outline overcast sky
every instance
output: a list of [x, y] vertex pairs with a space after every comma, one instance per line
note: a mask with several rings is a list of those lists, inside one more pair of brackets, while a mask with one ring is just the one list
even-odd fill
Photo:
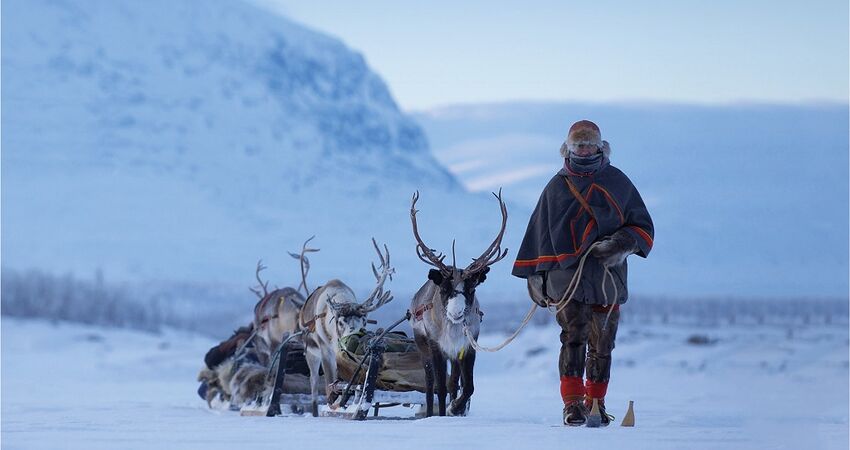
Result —
[[779, 0], [733, 1], [663, 0], [632, 2], [608, 0], [586, 1], [483, 1], [467, 2], [432, 0], [427, 2], [318, 0], [309, 2], [290, 0], [256, 0], [310, 27], [335, 35], [363, 54], [371, 66], [385, 79], [402, 109], [425, 109], [447, 104], [514, 100], [659, 101], [718, 103], [745, 101], [786, 102], [815, 101], [848, 101], [848, 0], [794, 1]]

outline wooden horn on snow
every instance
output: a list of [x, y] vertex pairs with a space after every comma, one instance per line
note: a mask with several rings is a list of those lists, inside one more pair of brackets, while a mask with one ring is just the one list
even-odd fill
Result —
[[633, 407], [634, 401], [629, 400], [629, 404], [628, 409], [622, 421], [621, 426], [626, 427], [635, 427], [635, 419]]
[[601, 415], [599, 407], [597, 398], [593, 398], [592, 403], [592, 407], [588, 415], [586, 423], [586, 427], [600, 427], [601, 423]]

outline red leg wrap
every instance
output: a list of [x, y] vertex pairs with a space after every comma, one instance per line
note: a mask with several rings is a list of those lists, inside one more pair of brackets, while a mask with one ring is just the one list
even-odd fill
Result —
[[583, 398], [585, 394], [585, 386], [581, 377], [576, 377], [562, 376], [561, 379], [560, 390], [562, 398], [565, 403]]
[[594, 398], [603, 399], [607, 392], [608, 382], [593, 382], [588, 380], [586, 384], [586, 393], [589, 398]]

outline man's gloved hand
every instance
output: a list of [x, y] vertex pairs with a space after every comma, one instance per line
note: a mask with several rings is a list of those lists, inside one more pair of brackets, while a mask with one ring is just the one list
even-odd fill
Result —
[[634, 253], [638, 250], [637, 242], [633, 236], [621, 228], [610, 236], [598, 241], [591, 251], [591, 256], [597, 258], [604, 267], [609, 268], [623, 263], [627, 256]]
[[545, 293], [544, 285], [545, 281], [542, 273], [536, 273], [529, 276], [527, 279], [529, 295], [532, 301], [539, 306], [546, 308], [548, 305], [548, 299]]

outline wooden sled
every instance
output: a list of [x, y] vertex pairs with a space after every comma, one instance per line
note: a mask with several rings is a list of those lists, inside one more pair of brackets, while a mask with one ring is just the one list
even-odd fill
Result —
[[373, 409], [373, 417], [378, 417], [382, 409], [398, 406], [414, 409], [417, 416], [421, 416], [425, 400], [425, 377], [420, 355], [412, 339], [402, 334], [389, 332], [403, 321], [408, 319], [407, 315], [385, 330], [379, 330], [373, 337], [369, 337], [364, 354], [357, 354], [342, 346], [337, 353], [337, 364], [338, 376], [347, 382], [336, 382], [331, 387], [332, 397], [329, 409], [322, 415], [359, 420], [365, 420]]
[[[380, 330], [369, 340], [363, 355], [341, 347], [337, 353], [337, 369], [339, 378], [349, 381], [337, 381], [331, 386], [329, 398], [320, 395], [319, 402], [327, 405], [319, 411], [321, 416], [347, 418], [355, 420], [365, 420], [371, 410], [376, 418], [382, 409], [398, 406], [409, 408], [419, 415], [419, 409], [424, 411], [425, 397], [425, 377], [419, 353], [411, 339], [404, 335], [389, 332], [403, 321], [409, 319], [407, 315], [385, 330]], [[243, 408], [242, 415], [263, 415], [270, 417], [286, 414], [302, 414], [310, 409], [312, 401], [307, 384], [305, 392], [288, 392], [283, 383], [292, 376], [284, 369], [292, 358], [303, 354], [303, 345], [300, 340], [300, 332], [287, 338], [281, 345], [279, 361], [273, 383], [273, 389], [268, 399]]]
[[[309, 375], [306, 375], [295, 367], [304, 360], [304, 346], [300, 338], [302, 333], [296, 333], [291, 335], [284, 340], [276, 353], [277, 363], [272, 362], [270, 370], [275, 368], [272, 380], [272, 392], [267, 396], [262, 396], [239, 410], [242, 416], [261, 416], [272, 417], [285, 414], [303, 414], [312, 404]], [[320, 395], [318, 401], [322, 403], [326, 402], [326, 396]], [[321, 384], [325, 383], [320, 379]]]

